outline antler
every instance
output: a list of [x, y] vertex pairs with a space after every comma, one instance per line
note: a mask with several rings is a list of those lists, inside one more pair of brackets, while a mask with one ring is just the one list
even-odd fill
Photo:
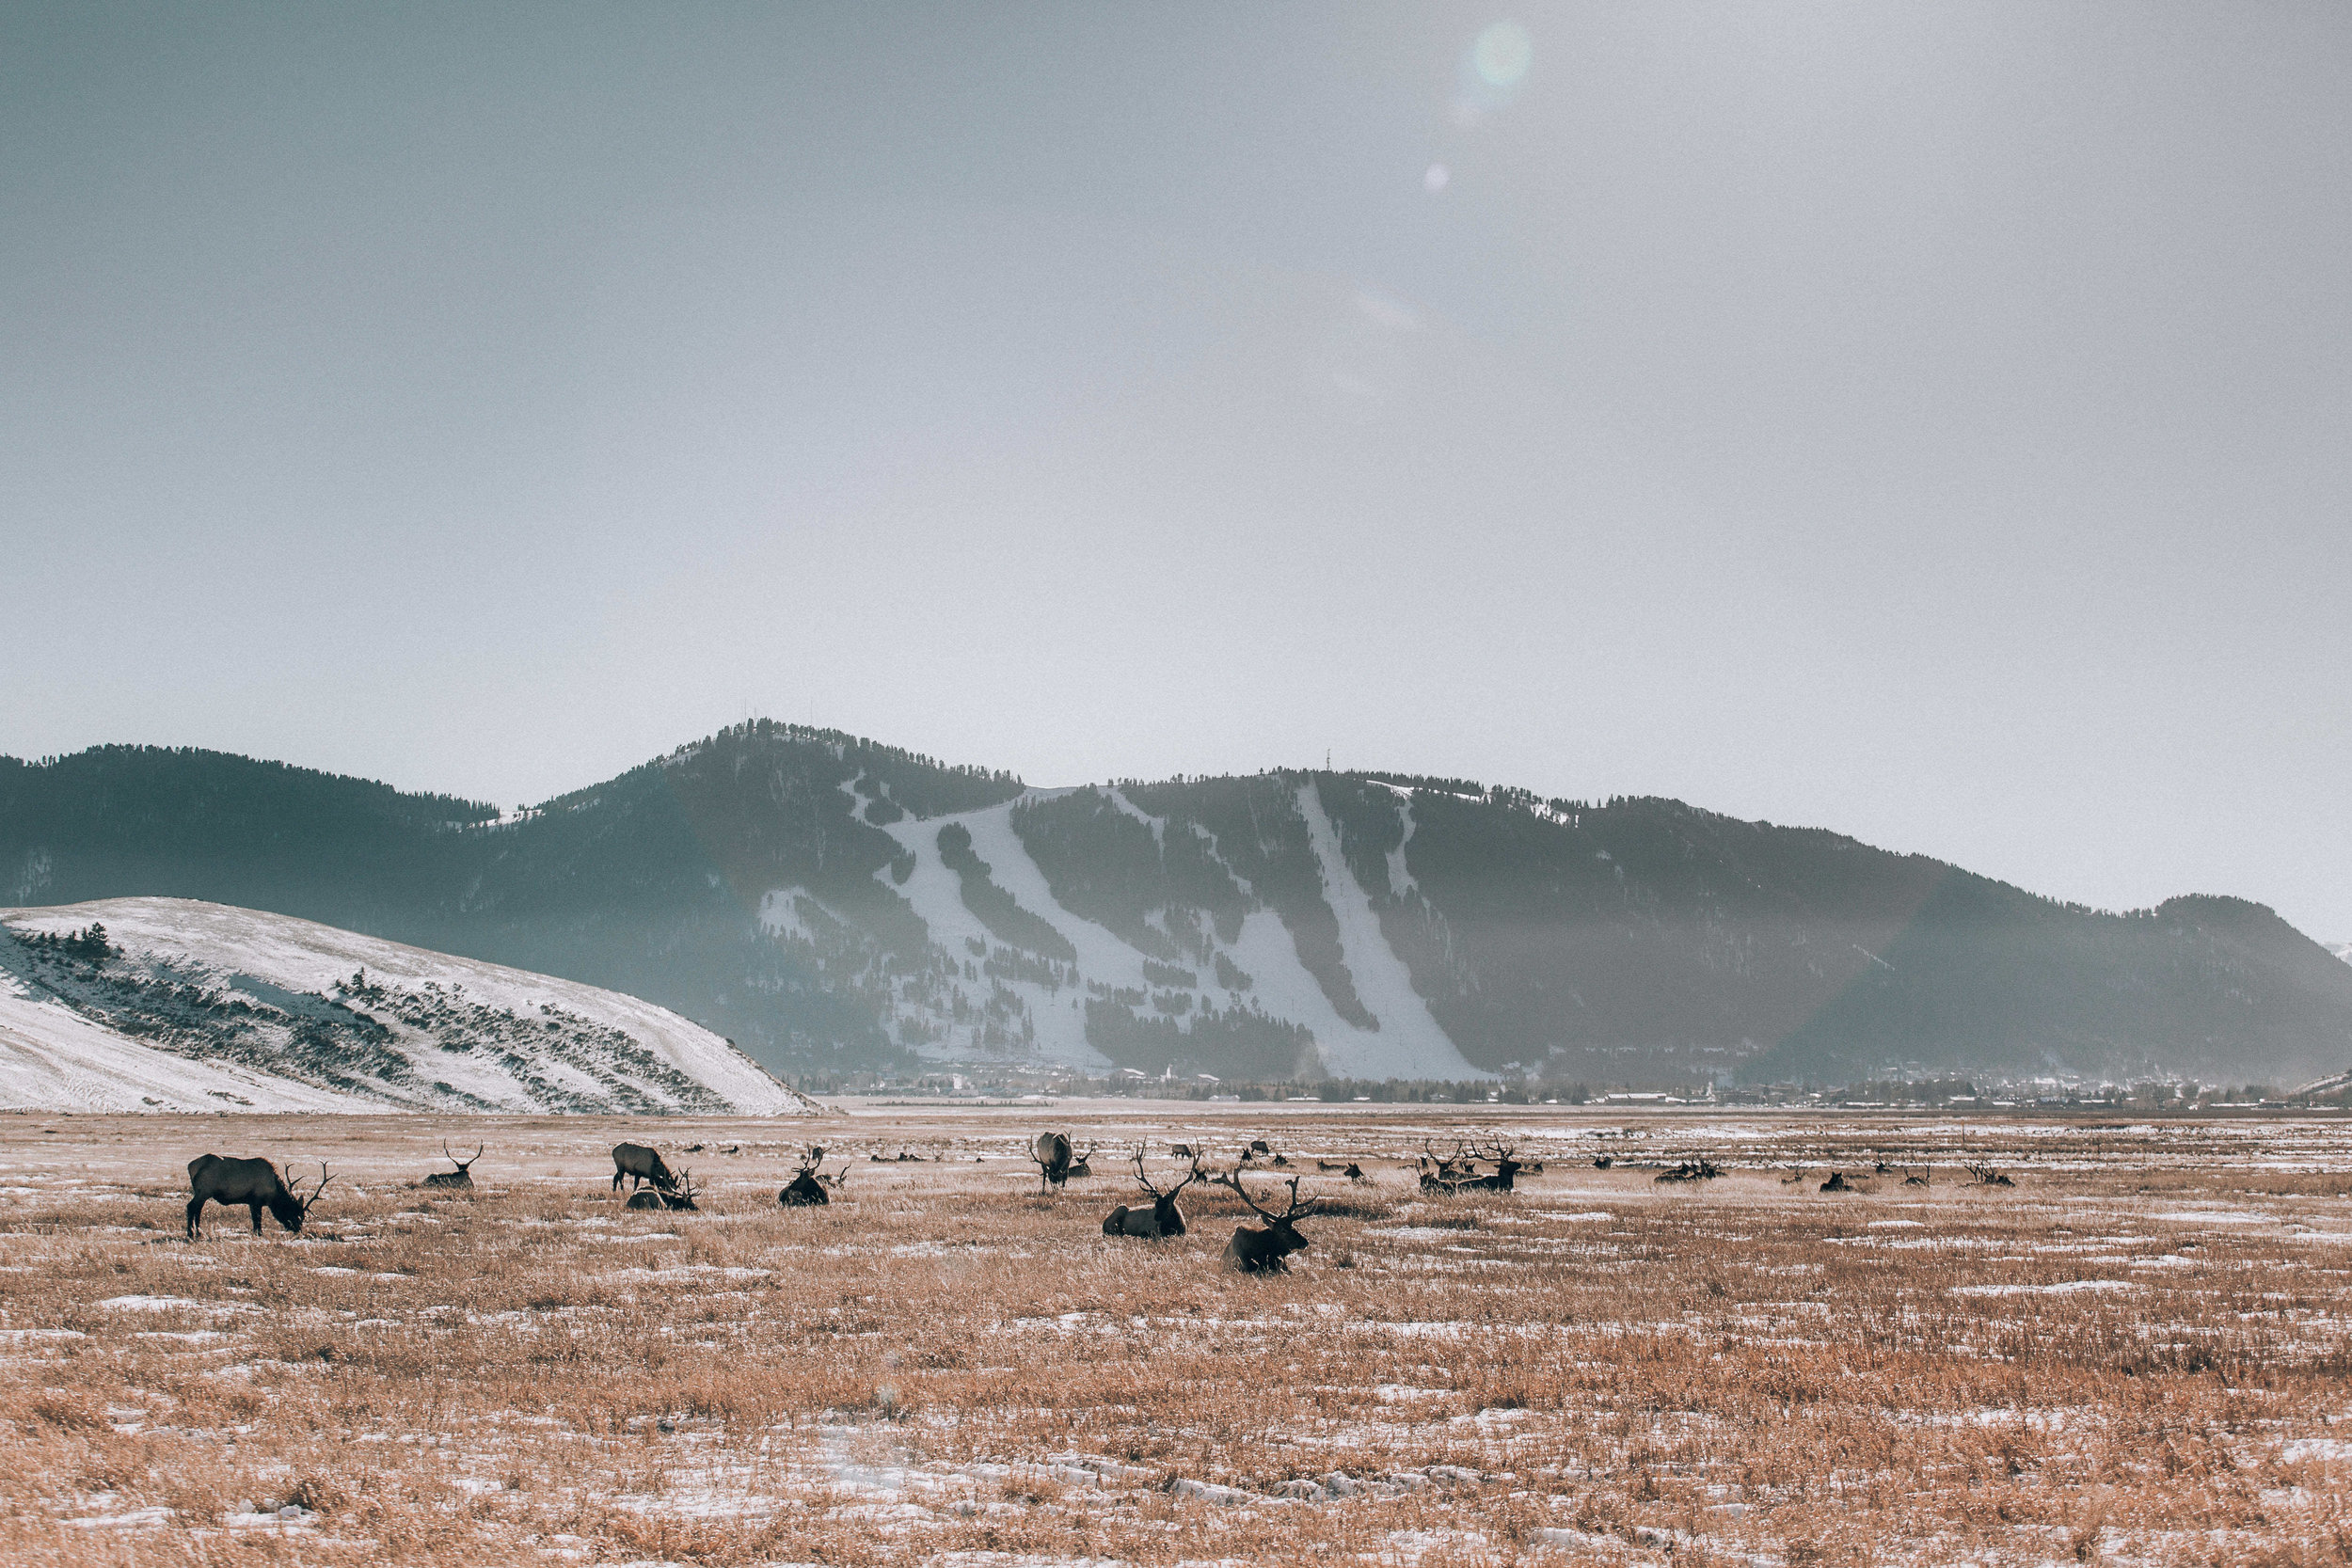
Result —
[[331, 1180], [331, 1174], [325, 1161], [321, 1161], [322, 1178], [309, 1197], [299, 1200], [305, 1213], [318, 1199]]
[[1139, 1141], [1131, 1158], [1136, 1169], [1136, 1179], [1140, 1186], [1156, 1199], [1163, 1196], [1149, 1179], [1146, 1172], [1144, 1161], [1148, 1143]]
[[1211, 1178], [1215, 1183], [1227, 1186], [1237, 1194], [1248, 1207], [1271, 1224], [1281, 1225], [1311, 1212], [1316, 1200], [1311, 1196], [1302, 1201], [1297, 1194], [1301, 1177], [1292, 1177], [1288, 1183], [1290, 1198], [1287, 1211], [1279, 1215], [1256, 1203], [1240, 1181], [1238, 1172], [1233, 1172]]

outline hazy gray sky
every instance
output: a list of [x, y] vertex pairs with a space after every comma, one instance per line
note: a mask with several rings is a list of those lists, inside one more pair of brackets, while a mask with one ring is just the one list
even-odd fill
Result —
[[0, 751], [33, 756], [116, 739], [217, 747], [513, 802], [588, 783], [757, 710], [1057, 781], [1334, 762], [1506, 781], [1573, 797], [1645, 792], [1930, 852], [2053, 895], [2117, 908], [2197, 890], [2259, 897], [2321, 938], [2352, 933], [2352, 7], [2317, 5], [1387, 6], [7, 7], [0, 17]]

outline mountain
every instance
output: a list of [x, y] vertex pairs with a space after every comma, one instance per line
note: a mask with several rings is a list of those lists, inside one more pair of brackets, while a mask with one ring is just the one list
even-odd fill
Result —
[[42, 910], [0, 911], [0, 1106], [51, 1110], [199, 1110], [796, 1115], [815, 1107], [711, 1033], [644, 1001], [564, 980], [429, 952], [285, 916], [172, 898], [123, 898]]
[[1664, 799], [1565, 801], [1455, 780], [1322, 770], [1037, 789], [1006, 772], [947, 764], [856, 736], [762, 721], [730, 729], [597, 785], [520, 813], [217, 753], [112, 747], [34, 764], [0, 758], [0, 899], [42, 904], [138, 894], [200, 898], [266, 910], [623, 990], [698, 1020], [779, 1070], [909, 1063], [923, 1057], [1031, 1059], [1252, 1077], [1461, 1078], [1494, 1072], [1614, 1082], [1841, 1080], [1887, 1072], [2183, 1074], [2237, 1082], [2307, 1080], [2352, 1064], [2352, 970], [2259, 905], [2201, 895], [2123, 915], [2059, 904], [1922, 856], [1890, 853], [1825, 831], [1738, 821]]
[[2352, 942], [2328, 943], [2328, 950], [2339, 958], [2348, 963], [2352, 963]]

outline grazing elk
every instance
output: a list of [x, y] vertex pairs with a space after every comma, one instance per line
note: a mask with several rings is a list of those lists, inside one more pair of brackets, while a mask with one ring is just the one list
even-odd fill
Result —
[[1208, 1148], [1205, 1144], [1197, 1147], [1187, 1143], [1171, 1143], [1170, 1152], [1176, 1157], [1191, 1160], [1207, 1158]]
[[1061, 1187], [1070, 1175], [1073, 1154], [1071, 1140], [1061, 1132], [1039, 1133], [1028, 1150], [1029, 1157], [1039, 1166], [1041, 1195], [1049, 1183], [1057, 1189]]
[[1185, 1186], [1207, 1178], [1197, 1157], [1193, 1160], [1189, 1173], [1173, 1187], [1163, 1191], [1151, 1182], [1144, 1165], [1145, 1145], [1139, 1144], [1133, 1157], [1137, 1183], [1153, 1198], [1150, 1208], [1121, 1206], [1115, 1208], [1103, 1223], [1104, 1235], [1155, 1239], [1185, 1235], [1185, 1226], [1176, 1199]]
[[633, 1180], [632, 1193], [649, 1182], [658, 1189], [667, 1189], [675, 1185], [675, 1178], [657, 1150], [649, 1147], [624, 1142], [613, 1147], [612, 1154], [616, 1168], [611, 1187], [617, 1193], [625, 1178]]
[[1258, 1205], [1248, 1194], [1236, 1171], [1213, 1180], [1235, 1192], [1247, 1205], [1266, 1222], [1263, 1228], [1237, 1227], [1223, 1255], [1220, 1266], [1226, 1269], [1253, 1274], [1285, 1272], [1289, 1254], [1306, 1248], [1310, 1242], [1295, 1228], [1295, 1222], [1311, 1212], [1315, 1199], [1298, 1197], [1299, 1176], [1289, 1179], [1289, 1207], [1279, 1215]]
[[1250, 1141], [1248, 1147], [1248, 1152], [1255, 1154], [1266, 1154], [1270, 1155], [1274, 1152], [1267, 1141], [1263, 1138], [1258, 1138]]
[[332, 1177], [322, 1161], [321, 1178], [307, 1200], [300, 1195], [300, 1178], [289, 1182], [281, 1179], [276, 1167], [266, 1159], [226, 1157], [206, 1153], [187, 1164], [193, 1196], [186, 1208], [186, 1235], [192, 1242], [199, 1237], [201, 1212], [208, 1202], [248, 1207], [254, 1234], [261, 1234], [261, 1215], [265, 1207], [287, 1233], [300, 1233], [309, 1211]]
[[450, 1151], [444, 1139], [444, 1154], [458, 1167], [452, 1172], [428, 1174], [421, 1184], [428, 1188], [471, 1191], [473, 1186], [469, 1174], [469, 1165], [480, 1159], [486, 1145], [478, 1147], [475, 1156], [461, 1161]]
[[817, 1158], [822, 1151], [818, 1148], [803, 1164], [792, 1181], [779, 1192], [778, 1204], [787, 1207], [828, 1205], [831, 1196], [818, 1172]]

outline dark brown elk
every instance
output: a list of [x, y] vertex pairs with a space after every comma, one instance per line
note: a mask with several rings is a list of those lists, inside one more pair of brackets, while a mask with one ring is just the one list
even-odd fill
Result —
[[1039, 1133], [1028, 1151], [1029, 1158], [1039, 1166], [1041, 1195], [1049, 1184], [1058, 1190], [1069, 1177], [1073, 1155], [1071, 1141], [1065, 1134], [1057, 1132]]
[[1497, 1165], [1496, 1171], [1485, 1176], [1467, 1174], [1454, 1183], [1453, 1191], [1512, 1191], [1516, 1177], [1525, 1168], [1515, 1157], [1517, 1148], [1505, 1146], [1498, 1141], [1489, 1146], [1490, 1151], [1484, 1156]]
[[1367, 1180], [1359, 1165], [1354, 1163], [1338, 1163], [1318, 1159], [1316, 1163], [1318, 1172], [1326, 1174], [1343, 1174], [1352, 1180], [1362, 1181]]
[[1270, 1154], [1274, 1152], [1267, 1141], [1262, 1138], [1251, 1140], [1248, 1147], [1248, 1152], [1256, 1154]]
[[452, 1172], [429, 1174], [421, 1181], [422, 1187], [470, 1191], [473, 1185], [469, 1174], [469, 1165], [480, 1159], [486, 1145], [478, 1147], [475, 1156], [461, 1161], [450, 1151], [444, 1140], [444, 1154], [458, 1167]]
[[1660, 1172], [1654, 1180], [1660, 1183], [1670, 1183], [1709, 1180], [1720, 1177], [1724, 1173], [1708, 1159], [1703, 1156], [1684, 1161], [1674, 1166]]
[[1856, 1184], [1849, 1180], [1843, 1173], [1833, 1171], [1827, 1180], [1820, 1184], [1819, 1191], [1825, 1193], [1849, 1193], [1858, 1190]]
[[699, 1212], [695, 1200], [695, 1191], [690, 1170], [681, 1169], [675, 1184], [668, 1187], [658, 1186], [634, 1192], [625, 1204], [626, 1210]]
[[790, 1207], [824, 1205], [830, 1203], [830, 1194], [818, 1174], [816, 1154], [822, 1154], [820, 1149], [803, 1164], [792, 1181], [780, 1191], [778, 1200], [781, 1206]]
[[613, 1147], [612, 1152], [616, 1170], [612, 1184], [613, 1192], [619, 1190], [625, 1178], [632, 1180], [632, 1193], [649, 1182], [659, 1189], [667, 1189], [675, 1184], [675, 1179], [657, 1150], [649, 1147], [625, 1142]]
[[1076, 1155], [1068, 1167], [1066, 1174], [1067, 1179], [1090, 1178], [1090, 1157], [1100, 1144], [1090, 1143], [1085, 1151]]
[[1137, 1183], [1153, 1198], [1150, 1208], [1119, 1206], [1104, 1220], [1104, 1235], [1155, 1239], [1185, 1235], [1185, 1226], [1176, 1199], [1185, 1186], [1207, 1178], [1197, 1158], [1192, 1163], [1189, 1173], [1173, 1187], [1163, 1191], [1151, 1182], [1144, 1165], [1145, 1146], [1139, 1144], [1133, 1158]]
[[1979, 1184], [1992, 1186], [2014, 1186], [2012, 1179], [1990, 1165], [1971, 1163], [1964, 1166]]
[[281, 1179], [276, 1167], [266, 1159], [225, 1157], [207, 1153], [187, 1164], [193, 1196], [186, 1208], [186, 1232], [189, 1240], [199, 1239], [202, 1209], [210, 1202], [248, 1207], [254, 1234], [261, 1233], [261, 1216], [264, 1208], [289, 1233], [300, 1233], [309, 1211], [332, 1177], [322, 1161], [321, 1178], [307, 1200], [300, 1195], [300, 1178], [290, 1183]]
[[1314, 1198], [1300, 1199], [1297, 1190], [1301, 1178], [1293, 1176], [1288, 1182], [1289, 1201], [1286, 1210], [1279, 1215], [1256, 1204], [1235, 1172], [1213, 1179], [1235, 1192], [1265, 1223], [1263, 1228], [1237, 1227], [1222, 1257], [1222, 1268], [1251, 1274], [1285, 1272], [1289, 1254], [1308, 1247], [1309, 1241], [1295, 1230], [1295, 1221], [1312, 1212]]
[[1207, 1157], [1208, 1151], [1206, 1145], [1198, 1146], [1183, 1143], [1170, 1144], [1170, 1151], [1175, 1157], [1188, 1159], [1201, 1159]]

